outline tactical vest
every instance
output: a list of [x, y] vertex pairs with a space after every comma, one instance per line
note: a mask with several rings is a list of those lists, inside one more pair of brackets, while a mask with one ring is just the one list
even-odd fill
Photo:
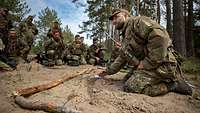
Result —
[[78, 44], [74, 43], [73, 42], [72, 47], [71, 53], [74, 55], [82, 55], [83, 53], [83, 45], [82, 44]]
[[8, 20], [4, 17], [1, 15], [0, 16], [0, 29], [8, 29]]
[[144, 51], [146, 42], [147, 41], [135, 34], [137, 33], [133, 31], [134, 27], [133, 22], [129, 22], [128, 24], [127, 22], [127, 27], [125, 31], [122, 32], [122, 35], [124, 40], [123, 44], [124, 43], [122, 46], [123, 51], [127, 51], [128, 52], [132, 55], [140, 60], [143, 60], [145, 56], [145, 52]]
[[53, 39], [50, 39], [48, 40], [49, 42], [47, 46], [46, 44], [45, 51], [52, 50], [56, 50], [56, 52], [59, 48], [59, 43], [57, 42]]
[[[146, 17], [142, 17], [138, 16], [140, 17], [131, 18], [126, 24], [126, 27], [122, 33], [122, 34], [124, 38], [124, 43], [125, 41], [124, 47], [121, 47], [125, 50], [123, 51], [128, 51], [131, 55], [135, 56], [138, 60], [143, 60], [147, 55], [148, 57], [148, 49], [147, 44], [149, 40], [148, 39], [152, 37], [149, 37], [149, 35], [154, 29], [154, 32], [155, 34], [152, 35], [165, 38], [169, 38], [168, 34], [165, 29], [155, 22], [150, 19]], [[176, 63], [176, 60], [173, 54], [170, 53], [173, 51], [168, 50], [167, 54], [165, 59], [163, 59], [163, 62], [167, 62]], [[167, 43], [169, 48], [170, 46], [171, 48], [172, 44], [170, 38]], [[156, 32], [155, 31], [156, 29]]]
[[19, 55], [20, 53], [18, 52], [20, 52], [19, 48], [20, 50], [19, 45], [19, 40], [17, 39], [12, 40], [14, 39], [10, 40], [9, 41], [7, 45], [6, 44], [5, 50], [8, 55], [9, 56], [14, 57]]

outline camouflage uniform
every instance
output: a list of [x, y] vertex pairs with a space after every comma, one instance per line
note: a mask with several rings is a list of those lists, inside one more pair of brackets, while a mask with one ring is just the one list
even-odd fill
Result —
[[[1, 57], [2, 57], [0, 53], [0, 72], [1, 71], [8, 71], [13, 70], [9, 65], [2, 61], [1, 62], [2, 58]], [[5, 45], [3, 43], [1, 39], [0, 40], [0, 51], [3, 51]]]
[[68, 64], [73, 66], [77, 66], [81, 64], [85, 64], [85, 60], [86, 62], [85, 58], [86, 50], [86, 46], [82, 43], [76, 43], [74, 40], [69, 46], [70, 56], [68, 58]]
[[[101, 45], [100, 44], [96, 44], [98, 43], [94, 41], [97, 41], [97, 39], [93, 39], [93, 44], [89, 47], [88, 52], [88, 58], [89, 56], [88, 60], [89, 64], [96, 65], [103, 65], [104, 57], [103, 51]], [[99, 60], [100, 61], [97, 61], [97, 57]]]
[[47, 35], [50, 39], [55, 32], [59, 32], [61, 36], [62, 40], [63, 38], [62, 31], [60, 27], [58, 22], [56, 21], [54, 21], [53, 24], [49, 30], [47, 34]]
[[[171, 40], [166, 30], [158, 24], [149, 18], [142, 16], [136, 17], [131, 17], [126, 21], [121, 29], [122, 34], [124, 39], [124, 43], [122, 43], [122, 47], [120, 51], [120, 54], [111, 66], [107, 68], [106, 72], [110, 75], [115, 73], [119, 71], [121, 67], [127, 63], [133, 66], [134, 70], [133, 75], [129, 77], [124, 86], [125, 91], [129, 92], [142, 93], [147, 95], [154, 96], [165, 94], [170, 91], [173, 91], [170, 86], [178, 81], [182, 79], [178, 70], [178, 64], [174, 54], [174, 49], [173, 49]], [[141, 63], [143, 64], [143, 68], [138, 70], [137, 66]], [[191, 92], [191, 88], [187, 86], [188, 90], [190, 95]]]
[[22, 37], [28, 45], [29, 46], [29, 50], [24, 54], [24, 59], [27, 59], [27, 57], [30, 51], [33, 44], [33, 42], [36, 34], [37, 36], [38, 32], [38, 31], [36, 27], [32, 22], [33, 18], [32, 16], [28, 16], [28, 18], [26, 19], [27, 20], [19, 24], [19, 32], [20, 32]]
[[1, 8], [0, 11], [0, 37], [2, 40], [4, 45], [8, 44], [7, 43], [8, 37], [8, 30], [12, 27], [12, 23], [10, 19], [8, 17], [8, 10], [7, 10], [3, 8]]
[[[5, 54], [9, 57], [8, 58], [13, 60], [16, 61], [17, 64], [21, 62], [22, 63], [24, 62], [23, 57], [24, 54], [29, 50], [29, 46], [27, 44], [23, 39], [19, 38], [19, 37], [17, 34], [15, 38], [13, 38], [10, 36], [8, 36], [8, 42], [6, 46], [5, 44], [5, 48], [4, 50]], [[10, 31], [12, 31], [17, 32], [14, 30], [14, 29]]]
[[52, 37], [46, 41], [44, 45], [45, 47], [45, 52], [47, 59], [48, 60], [44, 60], [43, 63], [44, 65], [49, 66], [58, 65], [62, 65], [63, 63], [62, 59], [63, 55], [63, 51], [64, 51], [66, 50], [62, 50], [66, 48], [62, 46], [65, 46], [62, 40], [60, 39], [57, 40], [57, 41]]
[[120, 49], [115, 47], [114, 48], [111, 53], [111, 56], [110, 61], [113, 62], [114, 62], [114, 60], [118, 57], [120, 53]]
[[0, 60], [0, 72], [3, 71], [12, 71], [13, 69], [7, 64]]

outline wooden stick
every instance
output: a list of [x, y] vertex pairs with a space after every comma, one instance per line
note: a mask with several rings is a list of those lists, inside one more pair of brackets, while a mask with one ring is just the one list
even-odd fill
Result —
[[65, 82], [66, 81], [83, 74], [87, 74], [91, 73], [94, 69], [94, 68], [89, 69], [88, 67], [88, 69], [84, 69], [83, 71], [77, 73], [70, 76], [64, 76], [63, 78], [49, 82], [49, 83], [44, 84], [32, 87], [23, 89], [20, 89], [14, 92], [15, 102], [17, 104], [21, 107], [25, 109], [38, 110], [42, 110], [46, 112], [55, 113], [83, 113], [79, 111], [73, 109], [67, 108], [63, 105], [64, 106], [59, 106], [53, 103], [47, 103], [38, 101], [32, 102], [34, 101], [30, 101], [26, 98], [23, 97], [27, 96], [31, 96], [33, 94], [49, 89], [57, 86]]
[[50, 89], [59, 85], [65, 82], [66, 81], [76, 77], [83, 74], [87, 74], [94, 70], [95, 69], [84, 69], [84, 70], [76, 74], [74, 74], [70, 76], [68, 76], [68, 75], [63, 78], [56, 80], [52, 81], [48, 83], [36, 86], [35, 86], [28, 88], [23, 89], [19, 89], [14, 92], [13, 93], [14, 96], [23, 96], [25, 97], [30, 96], [36, 93], [47, 90], [48, 89]]
[[38, 101], [32, 102], [34, 101], [29, 101], [29, 100], [21, 96], [16, 96], [15, 100], [15, 104], [16, 103], [21, 107], [26, 109], [37, 110], [42, 110], [46, 112], [55, 113], [82, 113], [82, 112], [72, 109], [64, 107], [65, 106], [59, 106], [53, 103], [46, 103]]

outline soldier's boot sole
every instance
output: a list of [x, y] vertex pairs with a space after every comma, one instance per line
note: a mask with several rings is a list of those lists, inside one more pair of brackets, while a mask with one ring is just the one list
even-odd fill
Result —
[[174, 92], [186, 95], [192, 95], [192, 88], [188, 85], [190, 84], [187, 84], [184, 80], [180, 80], [175, 82], [174, 82], [168, 85], [168, 89], [170, 92]]

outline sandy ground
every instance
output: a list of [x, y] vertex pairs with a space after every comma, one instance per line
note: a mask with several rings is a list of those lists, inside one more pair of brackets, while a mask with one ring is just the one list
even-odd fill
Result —
[[[65, 82], [62, 84], [54, 88], [32, 95], [27, 99], [34, 101], [52, 102], [63, 107], [67, 107], [81, 111], [84, 113], [200, 113], [200, 101], [198, 97], [194, 98], [191, 96], [187, 96], [174, 93], [169, 93], [165, 95], [156, 97], [151, 97], [141, 94], [127, 93], [122, 91], [123, 82], [119, 80], [123, 79], [124, 73], [118, 73], [114, 75], [109, 77], [113, 79], [113, 81], [108, 81], [100, 79], [94, 79], [93, 76], [102, 70], [98, 69], [88, 74], [82, 75]], [[18, 70], [12, 72], [8, 72], [0, 73], [0, 113], [46, 113], [42, 111], [35, 111], [22, 109], [18, 105], [14, 103], [12, 92], [19, 88], [25, 88], [45, 83], [77, 72], [87, 68], [95, 68], [89, 65], [85, 65], [78, 67], [62, 66], [51, 69], [47, 68], [35, 63], [31, 63], [33, 64], [21, 66]]]

